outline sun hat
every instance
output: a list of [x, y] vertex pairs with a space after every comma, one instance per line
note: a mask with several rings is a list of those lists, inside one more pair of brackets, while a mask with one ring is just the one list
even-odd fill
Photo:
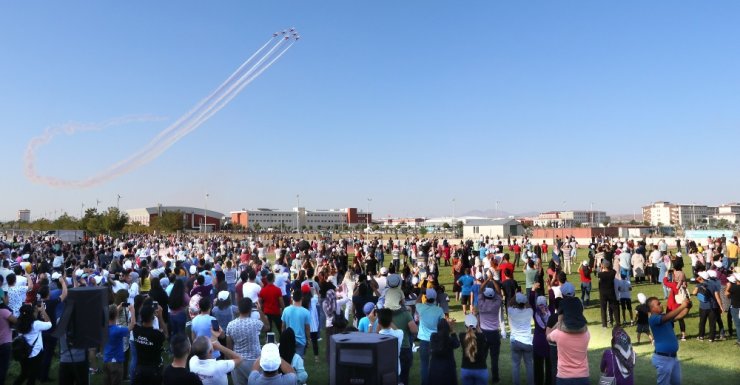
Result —
[[638, 300], [640, 304], [644, 304], [646, 301], [646, 295], [643, 293], [638, 293], [637, 296]]

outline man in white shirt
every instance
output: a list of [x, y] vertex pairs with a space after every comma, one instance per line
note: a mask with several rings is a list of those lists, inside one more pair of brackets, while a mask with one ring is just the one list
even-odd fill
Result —
[[393, 312], [387, 308], [383, 308], [378, 310], [378, 321], [381, 329], [378, 332], [378, 334], [385, 335], [389, 335], [395, 337], [398, 341], [397, 349], [397, 353], [399, 357], [398, 364], [398, 373], [400, 374], [401, 370], [400, 361], [400, 352], [401, 346], [403, 342], [404, 334], [403, 330], [396, 329], [392, 326], [393, 316]]
[[254, 303], [258, 303], [259, 298], [258, 297], [260, 292], [262, 288], [260, 285], [255, 282], [256, 278], [256, 272], [253, 270], [249, 270], [248, 275], [248, 281], [244, 283], [243, 288], [243, 298], [250, 298]]
[[[241, 363], [242, 359], [239, 355], [219, 343], [218, 338], [221, 332], [213, 332], [211, 340], [204, 336], [200, 336], [193, 341], [191, 352], [195, 355], [189, 360], [190, 371], [198, 375], [204, 385], [228, 385], [228, 379], [227, 374], [235, 369], [235, 367]], [[221, 360], [217, 360], [213, 358], [213, 349], [217, 350], [227, 359]]]

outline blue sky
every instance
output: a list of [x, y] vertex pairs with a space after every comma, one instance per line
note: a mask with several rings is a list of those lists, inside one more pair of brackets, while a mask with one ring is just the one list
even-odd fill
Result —
[[[78, 216], [81, 204], [115, 205], [115, 194], [122, 194], [122, 209], [162, 204], [203, 206], [205, 193], [210, 193], [209, 208], [226, 212], [244, 207], [293, 207], [297, 193], [307, 208], [365, 207], [369, 196], [376, 216], [451, 215], [453, 196], [459, 212], [491, 208], [500, 200], [502, 211], [521, 212], [566, 208], [594, 208], [629, 214], [653, 200], [718, 204], [737, 200], [740, 183], [734, 175], [740, 131], [740, 29], [737, 22], [740, 4], [732, 1], [588, 2], [280, 1], [130, 1], [0, 2], [0, 134], [3, 139], [3, 193], [0, 199], [0, 219], [12, 219], [17, 209], [30, 208], [34, 216], [59, 209]], [[70, 122], [98, 122], [121, 116], [152, 114], [168, 117], [167, 121], [123, 125], [98, 132], [58, 137], [37, 152], [40, 174], [82, 179], [133, 153], [222, 82], [275, 31], [294, 25], [303, 39], [219, 113], [148, 165], [107, 183], [87, 189], [60, 189], [32, 183], [23, 174], [23, 155], [29, 140], [48, 127]]]

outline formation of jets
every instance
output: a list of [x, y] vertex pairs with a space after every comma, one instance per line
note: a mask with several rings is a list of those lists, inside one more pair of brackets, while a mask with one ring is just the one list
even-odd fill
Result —
[[273, 37], [279, 37], [277, 36], [282, 35], [284, 36], [284, 40], [288, 40], [291, 38], [298, 40], [300, 39], [300, 34], [299, 36], [294, 27], [289, 29], [273, 33]]

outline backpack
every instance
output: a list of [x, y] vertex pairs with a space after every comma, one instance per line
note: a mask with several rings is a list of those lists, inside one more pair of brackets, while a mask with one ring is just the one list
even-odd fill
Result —
[[696, 288], [698, 289], [697, 294], [697, 299], [702, 303], [710, 303], [711, 301], [711, 294], [707, 287], [704, 285], [700, 285]]
[[33, 345], [30, 345], [25, 338], [23, 334], [20, 334], [14, 338], [11, 344], [12, 357], [17, 361], [22, 361], [28, 358], [32, 351], [33, 346], [39, 339], [38, 335]]

